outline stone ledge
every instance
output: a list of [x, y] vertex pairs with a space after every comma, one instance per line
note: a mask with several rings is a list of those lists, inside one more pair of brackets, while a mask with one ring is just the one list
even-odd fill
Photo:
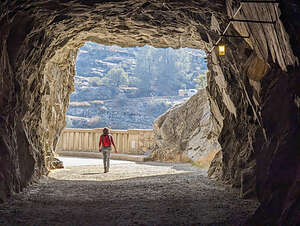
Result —
[[[137, 155], [129, 154], [111, 153], [110, 159], [117, 160], [122, 160], [139, 162], [143, 162], [151, 160], [151, 157], [146, 155]], [[94, 158], [101, 158], [103, 157], [102, 153], [96, 152], [85, 152], [67, 151], [57, 151], [56, 153], [60, 156], [70, 156], [75, 157]]]

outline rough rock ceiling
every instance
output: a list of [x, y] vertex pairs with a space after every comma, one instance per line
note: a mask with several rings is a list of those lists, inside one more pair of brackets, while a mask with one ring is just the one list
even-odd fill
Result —
[[[2, 12], [1, 19], [2, 21], [7, 19], [23, 26], [27, 26], [27, 32], [30, 32], [30, 37], [41, 36], [41, 32], [49, 39], [53, 39], [52, 45], [56, 47], [62, 46], [69, 40], [74, 39], [95, 41], [106, 45], [116, 44], [122, 46], [140, 46], [148, 44], [158, 47], [172, 47], [177, 48], [182, 47], [201, 48], [205, 48], [205, 43], [209, 42], [211, 35], [214, 40], [219, 24], [213, 24], [217, 21], [222, 21], [221, 14], [225, 14], [224, 1], [219, 0], [209, 1], [164, 1], [160, 0], [154, 1], [130, 1], [125, 1], [20, 1], [6, 1], [6, 3], [2, 3]], [[211, 28], [212, 23], [215, 27]]]

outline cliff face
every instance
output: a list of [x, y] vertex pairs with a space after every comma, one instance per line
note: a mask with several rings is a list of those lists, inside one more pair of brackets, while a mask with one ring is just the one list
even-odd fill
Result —
[[198, 162], [204, 166], [206, 162], [209, 164], [209, 158], [219, 151], [220, 147], [217, 141], [217, 132], [212, 123], [208, 99], [205, 89], [197, 91], [199, 92], [194, 95], [184, 103], [174, 106], [154, 121], [155, 146], [152, 154], [152, 158], [165, 161], [193, 161]]
[[[74, 63], [77, 50], [85, 41], [94, 41], [105, 45], [115, 44], [128, 47], [148, 44], [157, 47], [183, 47], [198, 48], [209, 51], [227, 25], [228, 20], [239, 7], [239, 1], [228, 0], [222, 1], [142, 1], [129, 0], [125, 1], [26, 1], [1, 1], [0, 9], [0, 131], [0, 199], [4, 200], [13, 193], [21, 190], [29, 183], [45, 173], [50, 166], [57, 139], [65, 123], [64, 119], [70, 93], [73, 89]], [[300, 5], [299, 0], [286, 0], [278, 4], [244, 3], [236, 18], [254, 20], [277, 21], [273, 24], [241, 23], [235, 22], [226, 34], [235, 34], [250, 35], [250, 39], [224, 38], [227, 49], [225, 56], [218, 56], [216, 49], [208, 56], [208, 65], [210, 72], [208, 79], [208, 91], [214, 126], [220, 131], [219, 142], [222, 149], [215, 162], [216, 170], [210, 170], [214, 176], [237, 186], [241, 186], [243, 196], [249, 196], [256, 192], [261, 205], [255, 215], [249, 220], [249, 224], [292, 225], [300, 222], [299, 179], [300, 170], [299, 139], [300, 131], [299, 124], [299, 75], [300, 37], [299, 33]]]

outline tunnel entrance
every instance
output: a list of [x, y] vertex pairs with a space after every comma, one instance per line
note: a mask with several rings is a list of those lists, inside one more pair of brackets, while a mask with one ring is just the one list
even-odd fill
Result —
[[[102, 132], [100, 128], [109, 127], [119, 153], [141, 155], [141, 158], [159, 160], [192, 162], [203, 167], [208, 167], [216, 152], [220, 149], [211, 116], [208, 99], [205, 89], [207, 84], [207, 74], [206, 55], [204, 51], [188, 48], [175, 49], [169, 48], [155, 48], [147, 45], [143, 47], [125, 48], [101, 45], [91, 42], [86, 42], [79, 50], [76, 62], [75, 91], [70, 97], [70, 105], [66, 116], [67, 125], [56, 148], [57, 152], [61, 154], [70, 154], [74, 152], [81, 152], [86, 155], [90, 152], [98, 152], [99, 138]], [[192, 139], [192, 134], [198, 138], [192, 142], [186, 142]], [[166, 131], [165, 127], [173, 127], [173, 130]], [[172, 122], [175, 116], [177, 121]], [[184, 130], [184, 134], [179, 134]]]
[[[6, 200], [46, 174], [54, 165], [54, 153], [61, 133], [65, 125], [65, 115], [69, 101], [69, 95], [73, 91], [75, 60], [78, 48], [87, 40], [107, 45], [115, 44], [124, 47], [142, 46], [146, 44], [156, 47], [188, 48], [202, 49], [210, 53], [208, 57], [208, 86], [207, 93], [219, 141], [222, 148], [210, 167], [211, 175], [216, 178], [240, 189], [242, 198], [257, 195], [261, 205], [247, 224], [284, 225], [296, 225], [300, 223], [299, 214], [299, 138], [300, 125], [299, 112], [299, 64], [299, 1], [293, 0], [275, 2], [269, 1], [206, 1], [166, 1], [162, 0], [144, 1], [127, 0], [123, 1], [26, 1], [1, 1], [0, 6], [0, 23], [1, 27], [0, 40], [0, 88], [0, 155], [0, 198], [1, 202]], [[221, 36], [226, 47], [226, 54], [220, 57], [215, 50], [209, 52]], [[250, 35], [246, 40], [232, 37]], [[161, 127], [165, 132], [174, 128], [166, 126]], [[234, 16], [236, 18], [231, 26], [225, 29]], [[186, 111], [196, 115], [197, 111]]]

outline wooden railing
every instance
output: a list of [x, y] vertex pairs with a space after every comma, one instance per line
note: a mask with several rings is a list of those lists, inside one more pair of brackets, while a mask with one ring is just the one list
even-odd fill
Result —
[[[112, 135], [118, 151], [119, 153], [136, 154], [143, 154], [149, 150], [153, 149], [154, 139], [154, 135], [153, 130], [129, 129], [131, 130], [110, 130], [110, 134]], [[94, 152], [98, 151], [99, 139], [102, 133], [102, 129], [64, 129], [59, 140], [58, 144], [56, 148], [57, 151], [75, 151], [90, 152]]]

